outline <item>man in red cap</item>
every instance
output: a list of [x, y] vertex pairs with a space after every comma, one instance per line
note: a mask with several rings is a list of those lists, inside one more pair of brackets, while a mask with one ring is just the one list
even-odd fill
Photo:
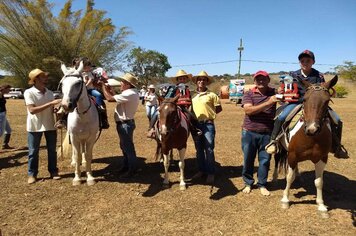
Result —
[[254, 74], [254, 79], [255, 87], [244, 94], [242, 104], [245, 114], [242, 130], [242, 135], [241, 142], [244, 155], [244, 161], [242, 173], [243, 179], [245, 184], [244, 193], [250, 193], [254, 182], [253, 173], [256, 154], [258, 154], [259, 167], [257, 172], [258, 180], [257, 185], [260, 189], [262, 195], [267, 196], [270, 194], [266, 187], [268, 173], [270, 162], [270, 155], [265, 150], [266, 144], [270, 141], [270, 137], [273, 127], [277, 99], [274, 89], [268, 86], [270, 81], [269, 74], [265, 71], [259, 71]]

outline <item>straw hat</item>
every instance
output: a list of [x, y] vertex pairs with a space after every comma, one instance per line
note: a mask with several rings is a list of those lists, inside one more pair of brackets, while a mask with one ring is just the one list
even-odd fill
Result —
[[137, 88], [138, 86], [138, 80], [135, 76], [130, 73], [127, 73], [123, 75], [124, 76], [119, 77], [119, 79], [124, 80], [131, 84], [132, 85]]
[[29, 73], [29, 79], [28, 83], [29, 85], [33, 85], [37, 76], [39, 76], [41, 74], [45, 74], [47, 77], [48, 73], [49, 72], [45, 72], [37, 68], [33, 70]]
[[148, 89], [155, 89], [155, 86], [152, 84], [148, 86]]
[[198, 78], [201, 77], [207, 78], [208, 79], [207, 84], [208, 85], [212, 83], [213, 82], [213, 78], [206, 73], [208, 72], [205, 72], [204, 70], [202, 71], [197, 75], [192, 78], [192, 80], [195, 84], [196, 83]]
[[176, 84], [178, 77], [187, 76], [189, 80], [192, 78], [192, 74], [188, 74], [183, 70], [179, 70], [176, 74], [176, 76], [172, 77], [171, 76], [171, 80], [174, 84], [175, 82]]

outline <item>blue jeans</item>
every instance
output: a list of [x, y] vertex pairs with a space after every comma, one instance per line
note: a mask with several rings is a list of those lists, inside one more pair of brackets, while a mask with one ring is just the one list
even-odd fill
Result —
[[9, 123], [6, 116], [6, 112], [0, 112], [0, 136], [1, 138], [3, 134], [11, 134], [12, 131]]
[[134, 130], [136, 127], [135, 122], [134, 120], [130, 120], [125, 123], [116, 122], [117, 133], [118, 133], [120, 141], [120, 147], [122, 151], [124, 158], [124, 166], [130, 168], [128, 169], [133, 171], [136, 170], [137, 166], [137, 158], [135, 148], [133, 141], [133, 134]]
[[298, 105], [300, 104], [296, 103], [290, 103], [285, 105], [284, 106], [282, 112], [278, 115], [277, 120], [284, 122], [287, 117], [292, 110]]
[[153, 116], [157, 108], [157, 105], [154, 105], [150, 106], [146, 105], [146, 113], [149, 120], [151, 120], [151, 119]]
[[266, 152], [265, 147], [270, 141], [270, 134], [266, 133], [258, 133], [250, 131], [242, 130], [242, 136], [241, 140], [243, 155], [244, 153], [244, 163], [242, 173], [243, 178], [245, 185], [252, 186], [254, 182], [253, 173], [256, 154], [258, 154], [258, 158], [259, 164], [257, 174], [258, 180], [257, 187], [265, 187], [267, 183], [267, 179], [270, 163], [270, 155]]
[[88, 92], [90, 95], [95, 97], [95, 101], [98, 106], [104, 106], [103, 96], [98, 90], [94, 89], [88, 89]]
[[215, 157], [214, 153], [215, 141], [215, 125], [212, 123], [201, 123], [199, 122], [196, 127], [202, 131], [202, 135], [198, 136], [193, 136], [193, 138], [196, 150], [196, 154], [198, 165], [199, 171], [200, 171], [207, 174], [215, 174]]
[[52, 174], [56, 173], [58, 172], [57, 163], [57, 154], [56, 149], [57, 135], [56, 130], [50, 130], [52, 131], [36, 132], [28, 132], [28, 146], [29, 150], [28, 171], [28, 176], [37, 176], [38, 172], [39, 158], [39, 152], [41, 140], [43, 134], [45, 135], [47, 151], [48, 159], [48, 171]]

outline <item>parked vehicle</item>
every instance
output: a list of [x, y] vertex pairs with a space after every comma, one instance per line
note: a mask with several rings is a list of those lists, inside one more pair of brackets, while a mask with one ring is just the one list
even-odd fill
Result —
[[234, 80], [230, 80], [229, 89], [229, 99], [230, 101], [234, 101], [238, 104], [240, 104], [241, 103], [244, 91], [245, 79], [236, 79]]
[[9, 93], [5, 94], [4, 93], [4, 97], [8, 99], [8, 98], [15, 99], [23, 99], [24, 97], [23, 92], [25, 91], [21, 88], [10, 88], [10, 89]]

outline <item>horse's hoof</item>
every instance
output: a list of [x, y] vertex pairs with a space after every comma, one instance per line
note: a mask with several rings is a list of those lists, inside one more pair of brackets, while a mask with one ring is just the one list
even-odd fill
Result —
[[328, 212], [326, 211], [319, 211], [320, 216], [324, 219], [328, 219], [330, 216]]
[[282, 202], [281, 205], [282, 209], [289, 209], [290, 205], [289, 202]]
[[81, 180], [73, 180], [72, 184], [74, 185], [72, 186], [77, 186], [81, 185]]
[[186, 190], [186, 185], [180, 185], [179, 189], [182, 191]]
[[87, 180], [87, 185], [90, 186], [91, 186], [97, 183], [96, 182], [93, 178], [93, 180]]

